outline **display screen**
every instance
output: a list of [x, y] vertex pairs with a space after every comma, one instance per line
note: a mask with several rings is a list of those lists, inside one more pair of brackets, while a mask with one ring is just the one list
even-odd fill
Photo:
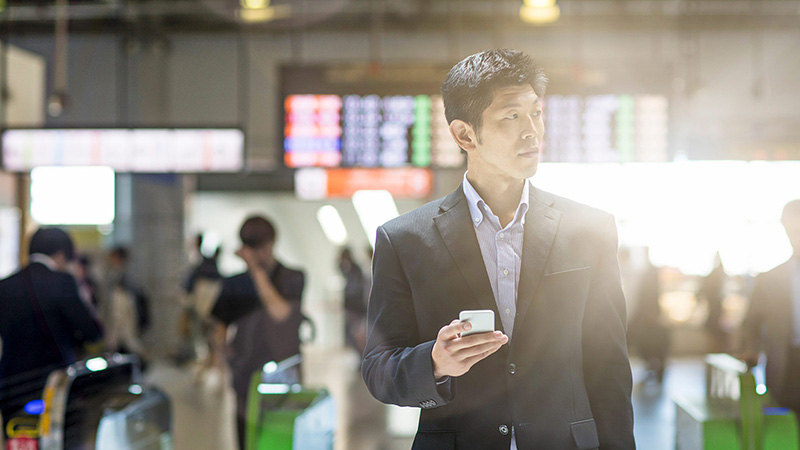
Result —
[[460, 167], [464, 161], [459, 149], [449, 134], [441, 95], [437, 94], [447, 72], [447, 68], [410, 66], [396, 67], [354, 66], [310, 67], [285, 67], [282, 72], [283, 100], [283, 137], [284, 161], [287, 166], [295, 168], [306, 167]]
[[101, 166], [110, 167], [117, 172], [236, 172], [243, 168], [244, 134], [240, 129], [9, 129], [2, 132], [2, 164], [5, 171], [24, 172], [43, 166]]
[[428, 167], [459, 167], [463, 160], [460, 151], [450, 136], [444, 115], [441, 95], [350, 95], [290, 95], [285, 99], [284, 158], [288, 167], [401, 167], [405, 166]]
[[545, 136], [542, 155], [544, 161], [565, 162], [660, 162], [668, 160], [668, 102], [666, 96], [654, 95], [547, 95], [544, 102]]

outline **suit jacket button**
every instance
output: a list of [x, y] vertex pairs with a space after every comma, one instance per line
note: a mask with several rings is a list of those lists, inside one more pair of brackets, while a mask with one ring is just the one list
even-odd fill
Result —
[[507, 435], [509, 432], [508, 426], [506, 425], [503, 425], [499, 426], [499, 432], [503, 435]]
[[517, 368], [516, 364], [512, 363], [511, 362], [508, 366], [508, 373], [513, 375], [514, 374], [516, 373], [517, 369]]

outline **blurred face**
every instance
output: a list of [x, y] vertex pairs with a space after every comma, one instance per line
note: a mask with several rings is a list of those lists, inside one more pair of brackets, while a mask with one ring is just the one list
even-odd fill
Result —
[[476, 135], [474, 148], [467, 148], [469, 172], [478, 171], [488, 176], [517, 180], [525, 179], [534, 175], [538, 166], [540, 147], [544, 132], [543, 114], [541, 101], [530, 85], [502, 87], [494, 92], [492, 104], [482, 113], [482, 124]]
[[273, 250], [274, 250], [274, 242], [270, 242], [255, 249], [258, 261], [262, 266], [269, 268], [273, 267], [275, 262]]

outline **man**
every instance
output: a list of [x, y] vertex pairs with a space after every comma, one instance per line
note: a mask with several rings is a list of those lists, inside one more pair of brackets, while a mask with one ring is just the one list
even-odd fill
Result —
[[301, 309], [301, 299], [304, 286], [304, 273], [283, 267], [274, 257], [273, 251], [276, 235], [273, 225], [263, 217], [255, 216], [246, 219], [240, 230], [241, 247], [236, 253], [247, 263], [247, 272], [223, 280], [220, 294], [210, 314], [222, 323], [217, 332], [217, 343], [224, 341], [227, 326], [236, 325], [236, 333], [230, 344], [229, 360], [237, 399], [237, 419], [240, 447], [244, 448], [247, 396], [252, 375], [263, 368], [264, 364], [271, 361], [280, 361], [300, 353], [299, 328], [304, 318]]
[[793, 249], [793, 255], [788, 261], [757, 277], [753, 291], [750, 297], [750, 305], [742, 327], [744, 358], [751, 364], [755, 364], [758, 352], [765, 349], [767, 353], [766, 384], [771, 397], [781, 405], [790, 408], [800, 415], [800, 344], [800, 199], [787, 202], [782, 213], [782, 222]]
[[[442, 87], [446, 115], [452, 136], [467, 156], [468, 170], [461, 185], [453, 193], [378, 227], [374, 257], [373, 284], [368, 313], [368, 341], [361, 372], [373, 396], [386, 403], [423, 408], [413, 449], [634, 449], [631, 395], [631, 374], [625, 342], [626, 315], [618, 268], [616, 227], [612, 215], [530, 187], [527, 179], [535, 174], [544, 131], [541, 100], [547, 83], [543, 72], [528, 56], [513, 50], [491, 50], [468, 57], [452, 68]], [[461, 310], [490, 309], [496, 314], [495, 332], [460, 337], [471, 325], [455, 320]]]
[[49, 371], [72, 364], [76, 359], [75, 347], [85, 342], [97, 341], [101, 338], [100, 328], [81, 299], [76, 282], [72, 275], [65, 272], [74, 255], [74, 246], [68, 234], [59, 228], [39, 228], [32, 237], [29, 246], [30, 262], [25, 268], [0, 282], [0, 336], [2, 340], [2, 357], [0, 361], [0, 405], [3, 409], [3, 414], [7, 421], [18, 407], [22, 408], [24, 398], [14, 398], [21, 389], [39, 397]]

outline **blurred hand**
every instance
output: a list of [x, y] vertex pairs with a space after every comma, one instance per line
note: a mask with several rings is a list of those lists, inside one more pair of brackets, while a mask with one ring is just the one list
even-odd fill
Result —
[[243, 246], [234, 253], [238, 256], [243, 259], [246, 264], [248, 268], [248, 271], [252, 272], [260, 270], [264, 270], [260, 263], [257, 255], [255, 250], [247, 246]]
[[471, 323], [454, 320], [448, 325], [440, 329], [432, 350], [432, 358], [435, 378], [439, 379], [445, 376], [461, 376], [470, 370], [473, 365], [497, 351], [500, 347], [508, 342], [508, 337], [499, 331], [482, 333], [461, 337], [460, 333], [471, 329]]

